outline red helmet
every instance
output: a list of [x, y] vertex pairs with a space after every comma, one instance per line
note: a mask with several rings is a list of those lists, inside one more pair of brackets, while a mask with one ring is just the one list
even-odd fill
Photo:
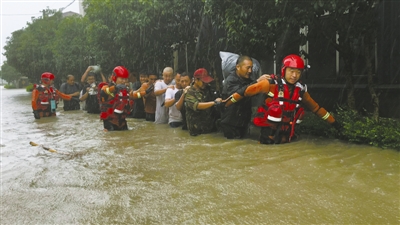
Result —
[[303, 59], [299, 56], [294, 54], [290, 54], [292, 55], [289, 55], [284, 58], [282, 63], [281, 76], [285, 76], [285, 70], [287, 67], [294, 68], [302, 70], [305, 68]]
[[50, 85], [51, 81], [52, 79], [53, 81], [55, 77], [52, 73], [48, 72], [44, 72], [41, 76], [42, 83], [45, 84], [46, 84]]
[[45, 79], [54, 80], [55, 76], [51, 73], [49, 72], [45, 72], [41, 75], [41, 79]]
[[121, 66], [116, 66], [118, 67], [115, 67], [113, 71], [113, 75], [112, 78], [113, 82], [116, 82], [117, 77], [126, 78], [126, 79], [129, 78], [129, 73], [127, 69], [125, 67]]

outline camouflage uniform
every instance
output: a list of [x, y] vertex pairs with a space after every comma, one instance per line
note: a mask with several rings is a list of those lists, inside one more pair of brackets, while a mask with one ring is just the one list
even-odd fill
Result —
[[216, 112], [215, 107], [212, 107], [205, 110], [197, 110], [198, 103], [213, 101], [214, 99], [212, 94], [209, 88], [202, 90], [196, 90], [192, 85], [188, 90], [185, 96], [186, 113], [186, 117], [187, 125], [190, 135], [195, 136], [200, 134], [209, 133], [216, 130], [215, 128]]

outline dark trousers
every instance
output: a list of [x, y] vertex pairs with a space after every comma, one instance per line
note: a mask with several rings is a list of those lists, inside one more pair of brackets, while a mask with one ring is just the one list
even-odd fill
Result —
[[243, 138], [246, 134], [248, 130], [248, 126], [240, 127], [233, 126], [225, 123], [223, 123], [221, 121], [220, 126], [221, 130], [224, 134], [224, 136], [228, 139], [238, 139]]
[[142, 119], [146, 118], [146, 113], [144, 112], [138, 112], [132, 111], [130, 115], [128, 116], [132, 118]]
[[150, 121], [154, 122], [155, 120], [155, 113], [146, 113], [146, 118], [145, 116], [146, 121]]
[[110, 122], [110, 120], [103, 120], [104, 129], [107, 129], [109, 131], [124, 130], [128, 130], [127, 124], [126, 123], [121, 127], [118, 126]]
[[181, 126], [182, 124], [182, 122], [173, 122], [169, 123], [169, 125], [171, 128], [175, 128]]
[[185, 120], [182, 124], [182, 130], [188, 130], [187, 124]]
[[[279, 131], [270, 127], [262, 127], [260, 131], [260, 136], [259, 138], [260, 144], [280, 144], [289, 142], [290, 130], [286, 130], [286, 131], [279, 130]], [[297, 139], [297, 135], [294, 135], [291, 140], [292, 141], [296, 139]]]
[[259, 138], [260, 144], [274, 144], [275, 142], [274, 137], [276, 130], [274, 130], [269, 127], [262, 127], [260, 130], [260, 134]]
[[64, 111], [80, 110], [80, 107], [79, 100], [69, 100], [71, 101], [64, 100], [64, 108], [63, 106]]

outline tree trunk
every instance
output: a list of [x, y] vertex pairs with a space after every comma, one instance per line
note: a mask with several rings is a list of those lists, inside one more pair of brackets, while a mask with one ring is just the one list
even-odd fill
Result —
[[373, 109], [372, 115], [374, 120], [377, 122], [378, 122], [379, 118], [379, 93], [378, 95], [375, 89], [375, 85], [373, 81], [372, 65], [371, 60], [371, 53], [369, 48], [364, 42], [364, 54], [366, 62], [366, 66], [368, 79], [368, 89], [371, 96], [371, 98]]
[[344, 59], [345, 64], [344, 67], [344, 76], [346, 81], [347, 99], [347, 103], [348, 107], [352, 110], [356, 110], [355, 100], [354, 93], [354, 86], [353, 77], [352, 72], [353, 74], [352, 66], [352, 62], [347, 61], [349, 60]]
[[212, 77], [214, 78], [216, 87], [216, 91], [219, 93], [222, 93], [221, 87], [218, 76], [216, 72], [215, 65], [215, 60], [216, 62], [215, 58], [212, 62], [210, 59], [209, 64], [211, 65]]

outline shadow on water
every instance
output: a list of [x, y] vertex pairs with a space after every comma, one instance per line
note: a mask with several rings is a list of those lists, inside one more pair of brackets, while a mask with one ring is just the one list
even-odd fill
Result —
[[[303, 135], [300, 140], [289, 144], [268, 146], [258, 144], [256, 131], [249, 139], [227, 141], [220, 133], [191, 137], [188, 132], [135, 119], [127, 119], [130, 130], [121, 132], [104, 132], [97, 115], [90, 115], [82, 111], [64, 112], [59, 106], [56, 118], [44, 118], [34, 121], [30, 103], [30, 94], [22, 90], [2, 90], [1, 160], [2, 170], [1, 214], [3, 224], [298, 224], [397, 224], [400, 219], [399, 210], [400, 161], [398, 152]], [[49, 152], [41, 146], [30, 146], [31, 141], [70, 155]]]

